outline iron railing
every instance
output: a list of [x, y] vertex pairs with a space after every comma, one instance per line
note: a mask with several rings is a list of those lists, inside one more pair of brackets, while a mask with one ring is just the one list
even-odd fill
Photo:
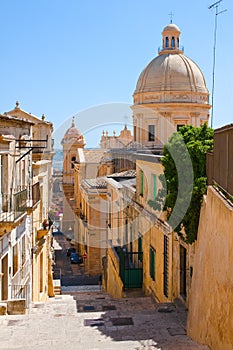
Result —
[[231, 124], [219, 129], [215, 130], [214, 135], [214, 152], [207, 154], [207, 172], [208, 184], [211, 185], [215, 184], [222, 188], [225, 192], [231, 196], [233, 196], [233, 164], [232, 160], [233, 150], [233, 124]]
[[25, 299], [26, 304], [26, 308], [29, 308], [30, 302], [30, 286], [29, 284], [21, 285], [17, 285], [13, 284], [15, 285], [11, 285], [11, 299]]
[[29, 191], [24, 188], [17, 192], [13, 194], [1, 194], [0, 201], [0, 222], [13, 222], [19, 218], [24, 213], [26, 213], [27, 209], [35, 206], [40, 200], [40, 185], [38, 181], [37, 183], [33, 184], [31, 188], [31, 196], [29, 196]]
[[117, 254], [119, 258], [119, 270], [120, 276], [124, 286], [124, 288], [142, 288], [143, 278], [143, 252], [128, 252], [126, 247], [123, 248], [118, 246], [119, 247], [114, 247], [114, 249]]
[[13, 194], [2, 194], [1, 198], [0, 215], [0, 222], [13, 222], [19, 218], [25, 211], [26, 213], [27, 203], [27, 189], [25, 189], [21, 191]]

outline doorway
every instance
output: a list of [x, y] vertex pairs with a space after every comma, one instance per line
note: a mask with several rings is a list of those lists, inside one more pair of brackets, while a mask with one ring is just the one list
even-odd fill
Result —
[[186, 265], [187, 255], [186, 248], [180, 245], [180, 295], [186, 300], [187, 291], [186, 271]]
[[1, 290], [2, 300], [7, 300], [8, 298], [8, 254], [6, 254], [6, 255], [2, 260], [2, 274], [3, 272], [2, 281], [2, 286]]

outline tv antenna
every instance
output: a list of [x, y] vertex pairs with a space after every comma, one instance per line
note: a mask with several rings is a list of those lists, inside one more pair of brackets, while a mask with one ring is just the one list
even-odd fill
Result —
[[211, 128], [213, 128], [213, 124], [214, 108], [214, 97], [215, 79], [215, 73], [216, 55], [216, 50], [217, 32], [217, 19], [218, 15], [223, 13], [227, 11], [227, 9], [220, 11], [219, 12], [219, 7], [220, 3], [224, 0], [219, 0], [208, 7], [208, 9], [216, 8], [215, 9], [215, 17], [214, 32], [214, 36], [213, 55], [213, 62], [212, 81], [212, 100], [211, 121]]

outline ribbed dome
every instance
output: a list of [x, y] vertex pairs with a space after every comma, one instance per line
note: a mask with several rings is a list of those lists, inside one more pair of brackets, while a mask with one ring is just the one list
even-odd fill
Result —
[[199, 92], [208, 94], [208, 91], [204, 77], [199, 67], [190, 59], [182, 54], [162, 54], [157, 57], [151, 61], [143, 71], [140, 76], [138, 80], [136, 88], [135, 93], [148, 92], [173, 91]]
[[80, 137], [82, 135], [80, 131], [74, 126], [71, 127], [66, 131], [65, 136], [70, 137], [68, 136], [75, 137], [75, 136]]
[[[180, 47], [180, 30], [178, 26], [170, 22], [163, 30], [162, 35], [162, 48], [159, 49], [159, 55], [150, 62], [142, 72], [137, 83], [134, 97], [138, 102], [138, 99], [135, 94], [140, 93], [153, 93], [157, 94], [156, 98], [158, 102], [181, 102], [194, 102], [207, 103], [209, 93], [206, 84], [203, 74], [197, 64], [183, 54], [183, 47]], [[162, 94], [166, 92], [165, 96]], [[147, 101], [151, 99], [148, 97]]]
[[74, 119], [73, 117], [71, 127], [67, 130], [61, 142], [62, 144], [67, 143], [78, 143], [82, 144], [85, 143], [84, 138], [80, 131], [79, 131], [75, 125]]

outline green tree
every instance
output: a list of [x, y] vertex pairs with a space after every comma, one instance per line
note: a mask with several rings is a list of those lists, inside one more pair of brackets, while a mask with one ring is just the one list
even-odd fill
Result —
[[[201, 205], [203, 200], [203, 196], [206, 192], [207, 188], [206, 167], [206, 153], [213, 150], [213, 137], [214, 131], [205, 124], [199, 128], [191, 126], [183, 126], [178, 132], [173, 134], [164, 148], [162, 160], [167, 189], [164, 209], [168, 211], [168, 221], [172, 214], [175, 206], [176, 206], [175, 212], [182, 216], [181, 222], [173, 228], [186, 242], [191, 244], [196, 240], [198, 228]], [[190, 183], [190, 169], [187, 169], [186, 164], [191, 164], [193, 177]], [[164, 187], [159, 194], [160, 199], [164, 198]], [[183, 162], [182, 174], [177, 170]], [[186, 212], [182, 213], [183, 208], [188, 208]], [[182, 229], [185, 229], [185, 235], [182, 234]]]

